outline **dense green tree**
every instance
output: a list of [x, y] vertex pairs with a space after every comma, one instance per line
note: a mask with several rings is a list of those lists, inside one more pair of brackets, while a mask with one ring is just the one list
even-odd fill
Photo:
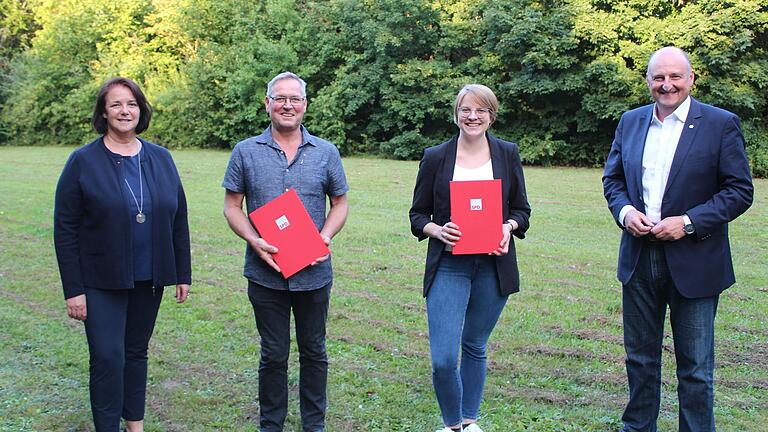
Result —
[[285, 70], [296, 68], [299, 62], [294, 50], [284, 39], [289, 29], [301, 26], [301, 15], [293, 6], [293, 2], [283, 1], [254, 2], [250, 0], [197, 0], [178, 8], [178, 14], [161, 24], [183, 35], [177, 45], [190, 47], [184, 50], [184, 61], [176, 71], [170, 70], [161, 86], [157, 87], [155, 102], [159, 118], [151, 131], [162, 144], [174, 146], [226, 147], [257, 132], [269, 123], [263, 105], [266, 85], [271, 77]]
[[650, 101], [643, 79], [648, 56], [657, 48], [666, 45], [676, 45], [688, 51], [698, 76], [694, 96], [734, 111], [745, 119], [754, 152], [759, 154], [759, 133], [765, 133], [765, 75], [768, 71], [766, 60], [766, 2], [750, 1], [729, 2], [711, 1], [686, 2], [638, 0], [628, 1], [611, 0], [532, 1], [519, 0], [495, 4], [486, 9], [483, 22], [487, 44], [481, 54], [491, 74], [488, 81], [497, 83], [501, 99], [516, 106], [500, 119], [499, 126], [520, 141], [524, 159], [533, 163], [552, 163], [601, 164], [610, 143], [614, 127], [621, 113], [628, 109]]
[[768, 52], [768, 0], [510, 0], [503, 2], [467, 0], [138, 0], [126, 4], [97, 0], [0, 0], [0, 142], [15, 144], [78, 144], [94, 136], [87, 123], [96, 89], [106, 78], [119, 74], [138, 80], [156, 109], [153, 124], [145, 136], [168, 146], [227, 147], [269, 124], [262, 104], [267, 80], [286, 69], [297, 72], [307, 80], [310, 109], [305, 122], [313, 132], [334, 141], [344, 154], [373, 153], [399, 158], [418, 158], [426, 146], [435, 144], [455, 133], [451, 112], [452, 99], [463, 83], [480, 82], [495, 90], [502, 104], [494, 133], [519, 143], [526, 163], [601, 165], [610, 145], [617, 120], [624, 111], [651, 101], [643, 79], [649, 54], [663, 45], [676, 45], [689, 52], [697, 78], [693, 96], [736, 112], [743, 120], [753, 171], [768, 176]]
[[[38, 28], [33, 16], [30, 3], [25, 0], [0, 0], [0, 106], [4, 106], [8, 95], [8, 87], [11, 80], [11, 63], [16, 56], [29, 48], [34, 33]], [[8, 139], [9, 133], [8, 127], [0, 119], [0, 144]]]
[[429, 144], [433, 128], [428, 125], [438, 118], [445, 121], [446, 117], [439, 106], [435, 104], [435, 96], [441, 93], [441, 83], [450, 72], [449, 64], [434, 59], [434, 49], [440, 40], [438, 11], [427, 2], [419, 0], [338, 0], [315, 5], [314, 11], [319, 19], [310, 21], [302, 45], [301, 56], [315, 66], [308, 74], [309, 83], [322, 82], [322, 88], [315, 87], [317, 97], [308, 117], [320, 132], [339, 144], [343, 152], [382, 151], [389, 155], [412, 158], [420, 154], [422, 149]]

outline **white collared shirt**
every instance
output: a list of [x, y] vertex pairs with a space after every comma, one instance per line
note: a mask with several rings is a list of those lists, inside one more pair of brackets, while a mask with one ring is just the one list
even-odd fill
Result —
[[[655, 105], [653, 109], [653, 115], [646, 139], [644, 148], [642, 164], [642, 177], [643, 199], [645, 206], [645, 215], [654, 223], [661, 222], [661, 206], [675, 152], [689, 112], [691, 102], [689, 95], [679, 107], [662, 121], [657, 117]], [[623, 226], [626, 213], [635, 208], [628, 205], [623, 208], [620, 213], [620, 220]]]

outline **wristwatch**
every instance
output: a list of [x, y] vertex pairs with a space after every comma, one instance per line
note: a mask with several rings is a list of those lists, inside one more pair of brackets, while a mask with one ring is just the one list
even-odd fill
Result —
[[686, 235], [689, 235], [694, 233], [695, 232], [695, 228], [687, 214], [682, 215], [684, 225], [683, 229]]

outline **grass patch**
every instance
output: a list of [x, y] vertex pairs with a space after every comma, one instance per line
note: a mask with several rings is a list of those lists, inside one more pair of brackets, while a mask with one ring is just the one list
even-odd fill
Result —
[[[619, 235], [603, 200], [599, 169], [526, 168], [526, 177], [533, 214], [527, 239], [517, 242], [522, 282], [522, 292], [512, 295], [491, 340], [489, 372], [480, 421], [487, 432], [532, 431], [617, 431], [627, 392], [623, 361], [620, 285], [614, 278]], [[440, 415], [432, 390], [424, 301], [420, 291], [426, 245], [410, 236], [407, 213], [418, 163], [352, 157], [344, 161], [351, 188], [349, 221], [332, 245], [335, 274], [328, 328], [330, 365], [328, 431], [432, 431], [440, 425]], [[188, 195], [193, 254], [194, 283], [189, 303], [179, 306], [169, 298], [163, 303], [151, 346], [146, 431], [257, 431], [258, 337], [242, 274], [244, 243], [231, 233], [222, 215], [223, 195], [221, 184], [229, 153], [217, 151], [188, 150], [173, 152]], [[0, 149], [0, 359], [0, 431], [90, 431], [87, 348], [82, 325], [66, 318], [52, 243], [52, 206], [56, 181], [71, 148], [5, 148]], [[755, 426], [768, 423], [768, 271], [768, 215], [764, 206], [768, 181], [756, 180], [756, 205], [730, 227], [738, 283], [721, 297], [717, 322], [716, 420], [720, 431], [755, 430]], [[678, 428], [673, 354], [665, 349], [660, 431]], [[289, 377], [291, 405], [286, 431], [301, 431], [298, 412], [298, 357], [294, 346]], [[673, 347], [669, 326], [665, 346]]]

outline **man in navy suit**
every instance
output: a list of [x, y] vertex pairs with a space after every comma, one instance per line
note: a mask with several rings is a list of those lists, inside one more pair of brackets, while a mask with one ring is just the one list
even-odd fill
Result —
[[752, 203], [753, 187], [739, 119], [735, 114], [697, 101], [688, 95], [695, 80], [687, 54], [675, 47], [665, 47], [655, 52], [648, 61], [647, 84], [655, 103], [626, 112], [621, 118], [607, 160], [603, 178], [604, 194], [616, 223], [623, 229], [618, 264], [618, 277], [623, 285], [622, 297], [625, 351], [629, 388], [629, 400], [622, 418], [624, 432], [655, 431], [660, 402], [662, 342], [666, 309], [669, 305], [677, 369], [680, 431], [706, 432], [715, 430], [713, 409], [714, 323], [720, 293], [735, 282], [728, 236], [728, 223], [746, 211]]

